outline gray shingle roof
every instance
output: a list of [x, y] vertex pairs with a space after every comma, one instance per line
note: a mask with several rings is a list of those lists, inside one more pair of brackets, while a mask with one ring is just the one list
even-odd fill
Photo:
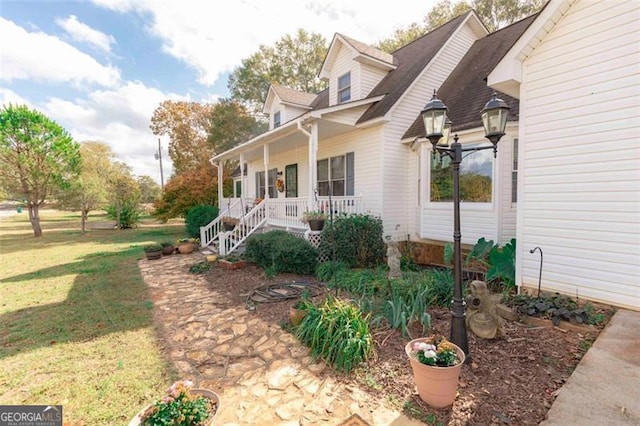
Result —
[[[448, 106], [448, 115], [453, 124], [453, 132], [481, 126], [480, 112], [493, 93], [493, 89], [487, 86], [487, 76], [533, 21], [537, 15], [531, 16], [477, 40], [438, 90], [436, 95]], [[413, 138], [424, 135], [425, 130], [422, 118], [418, 116], [402, 138]], [[498, 92], [499, 97], [505, 101], [511, 108], [509, 116], [510, 121], [518, 121], [519, 100]], [[425, 104], [430, 100], [425, 98]]]
[[414, 81], [464, 20], [471, 12], [467, 12], [432, 31], [395, 51], [393, 55], [397, 64], [397, 68], [386, 75], [367, 97], [373, 97], [381, 95], [386, 95], [382, 100], [374, 104], [363, 114], [357, 123], [362, 123], [385, 115]]
[[316, 99], [317, 95], [310, 93], [305, 92], [292, 89], [279, 84], [273, 83], [272, 87], [276, 93], [280, 98], [283, 102], [306, 107], [310, 107], [314, 100]]
[[391, 64], [395, 64], [394, 56], [388, 53], [376, 48], [360, 42], [342, 34], [339, 34], [342, 38], [361, 54], [371, 57], [383, 62]]

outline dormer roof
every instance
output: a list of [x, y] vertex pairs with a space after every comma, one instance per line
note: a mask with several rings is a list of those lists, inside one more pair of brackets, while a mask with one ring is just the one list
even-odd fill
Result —
[[389, 70], [395, 69], [396, 65], [393, 55], [371, 46], [365, 44], [339, 33], [336, 33], [330, 45], [329, 49], [318, 76], [323, 79], [328, 79], [331, 75], [331, 70], [334, 64], [341, 46], [343, 46], [352, 51], [353, 56], [355, 61], [364, 63], [384, 69]]
[[264, 105], [263, 112], [267, 113], [276, 95], [283, 104], [289, 105], [309, 110], [312, 109], [311, 105], [316, 98], [317, 95], [293, 89], [275, 83], [270, 86]]

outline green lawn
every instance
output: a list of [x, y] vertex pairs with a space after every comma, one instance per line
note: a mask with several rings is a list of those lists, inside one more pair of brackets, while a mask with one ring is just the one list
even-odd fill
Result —
[[[26, 212], [0, 220], [0, 405], [37, 404], [62, 404], [65, 423], [90, 425], [125, 424], [144, 405], [162, 393], [174, 378], [167, 362], [162, 354], [152, 320], [152, 304], [137, 266], [137, 261], [145, 256], [141, 246], [154, 242], [171, 241], [184, 236], [184, 224], [155, 225], [150, 223], [133, 230], [92, 230], [81, 236], [79, 215], [45, 210], [42, 214], [43, 238], [34, 239]], [[93, 221], [107, 219], [94, 216]]]

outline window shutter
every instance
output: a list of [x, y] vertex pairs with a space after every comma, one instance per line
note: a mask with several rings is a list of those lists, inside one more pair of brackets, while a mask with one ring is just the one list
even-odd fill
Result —
[[351, 152], [346, 154], [346, 196], [354, 196], [354, 179], [355, 175], [354, 168], [354, 154], [355, 153]]

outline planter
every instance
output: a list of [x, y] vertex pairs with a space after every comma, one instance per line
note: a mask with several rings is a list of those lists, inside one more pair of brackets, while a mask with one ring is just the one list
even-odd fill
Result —
[[220, 266], [224, 269], [231, 270], [241, 269], [245, 267], [246, 266], [246, 262], [245, 260], [241, 260], [231, 261], [224, 259], [219, 260], [219, 262]]
[[[201, 395], [207, 398], [212, 401], [215, 407], [215, 411], [207, 420], [203, 425], [210, 426], [214, 424], [216, 416], [220, 409], [220, 399], [218, 395], [214, 392], [207, 389], [196, 389], [198, 388], [189, 390], [191, 393], [197, 395]], [[149, 404], [137, 413], [133, 419], [129, 422], [128, 426], [137, 426], [141, 425], [141, 418], [144, 413], [152, 404]]]
[[423, 338], [419, 338], [411, 341], [405, 347], [405, 351], [408, 357], [413, 371], [415, 383], [421, 400], [435, 408], [443, 408], [452, 405], [456, 398], [459, 375], [465, 359], [464, 353], [459, 347], [455, 346], [460, 361], [456, 366], [446, 367], [431, 366], [421, 363], [411, 355], [411, 349], [414, 342], [427, 341]]
[[222, 222], [222, 226], [225, 232], [226, 231], [232, 231], [235, 227], [236, 225], [233, 223], [226, 222]]
[[324, 226], [325, 220], [321, 219], [309, 219], [308, 222], [310, 230], [315, 231], [320, 231], [322, 230]]
[[309, 310], [303, 309], [298, 309], [292, 306], [290, 309], [290, 320], [292, 325], [295, 326], [299, 326], [304, 318], [307, 314]]
[[193, 252], [195, 248], [195, 247], [194, 243], [188, 242], [184, 243], [179, 243], [178, 248], [179, 253], [184, 254], [188, 254]]
[[158, 249], [158, 250], [149, 251], [145, 251], [145, 253], [146, 259], [151, 260], [156, 260], [161, 258], [162, 256], [162, 249]]
[[174, 253], [175, 249], [176, 248], [172, 245], [167, 245], [162, 248], [162, 255], [170, 255]]

